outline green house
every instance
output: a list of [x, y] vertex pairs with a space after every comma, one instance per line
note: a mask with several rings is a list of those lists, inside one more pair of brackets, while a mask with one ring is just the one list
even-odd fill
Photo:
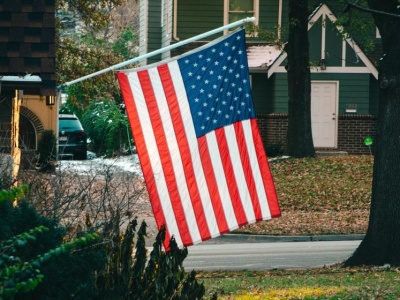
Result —
[[[375, 137], [378, 102], [378, 74], [376, 63], [353, 39], [342, 34], [343, 28], [336, 25], [336, 16], [326, 4], [319, 4], [309, 18], [310, 59], [312, 87], [311, 103], [313, 139], [316, 150], [327, 150], [344, 151], [351, 154], [369, 154], [370, 150], [363, 142], [365, 137]], [[256, 18], [255, 25], [275, 33], [276, 37], [285, 43], [285, 32], [288, 22], [288, 0], [206, 0], [202, 1], [188, 0], [147, 0], [140, 3], [141, 28], [140, 39], [140, 54], [144, 54], [192, 37], [244, 18], [252, 16]], [[286, 53], [279, 46], [270, 44], [250, 32], [246, 43], [254, 104], [261, 133], [268, 153], [285, 148], [288, 116], [288, 93], [286, 63]], [[210, 41], [224, 33], [223, 32], [150, 58], [141, 63], [145, 65], [178, 55]], [[375, 28], [370, 33], [377, 43], [380, 40]]]

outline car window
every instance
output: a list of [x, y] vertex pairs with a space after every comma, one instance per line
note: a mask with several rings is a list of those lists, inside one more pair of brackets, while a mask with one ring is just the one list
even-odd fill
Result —
[[77, 119], [69, 118], [65, 119], [60, 119], [59, 121], [59, 125], [60, 131], [71, 131], [82, 130], [82, 127], [80, 123]]

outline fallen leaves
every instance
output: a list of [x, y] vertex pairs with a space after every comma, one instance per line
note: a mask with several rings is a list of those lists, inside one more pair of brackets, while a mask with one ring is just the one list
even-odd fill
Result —
[[312, 158], [276, 160], [270, 164], [282, 212], [282, 217], [245, 226], [235, 231], [256, 234], [287, 235], [340, 234], [361, 234], [366, 232], [368, 222], [372, 179], [373, 157], [365, 155], [352, 156], [328, 156]]

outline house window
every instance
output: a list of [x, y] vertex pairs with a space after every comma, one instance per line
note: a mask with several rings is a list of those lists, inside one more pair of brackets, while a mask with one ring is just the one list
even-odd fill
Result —
[[245, 18], [255, 16], [256, 20], [255, 24], [258, 24], [258, 16], [259, 0], [224, 0], [224, 24], [229, 24], [234, 22]]

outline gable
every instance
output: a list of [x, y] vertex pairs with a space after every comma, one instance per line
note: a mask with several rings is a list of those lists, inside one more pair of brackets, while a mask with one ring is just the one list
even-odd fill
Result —
[[[323, 4], [313, 13], [310, 19], [308, 28], [309, 32], [310, 50], [310, 60], [317, 63], [322, 60], [326, 60], [327, 69], [323, 70], [317, 65], [311, 69], [311, 72], [340, 73], [367, 73], [372, 74], [377, 80], [378, 76], [378, 72], [376, 68], [357, 44], [354, 40], [348, 37], [344, 39], [342, 34], [343, 28], [334, 25], [337, 19], [327, 5]], [[272, 76], [272, 74], [286, 72], [284, 65], [287, 56], [286, 52], [282, 51], [279, 57], [271, 66], [268, 71], [268, 77]]]

